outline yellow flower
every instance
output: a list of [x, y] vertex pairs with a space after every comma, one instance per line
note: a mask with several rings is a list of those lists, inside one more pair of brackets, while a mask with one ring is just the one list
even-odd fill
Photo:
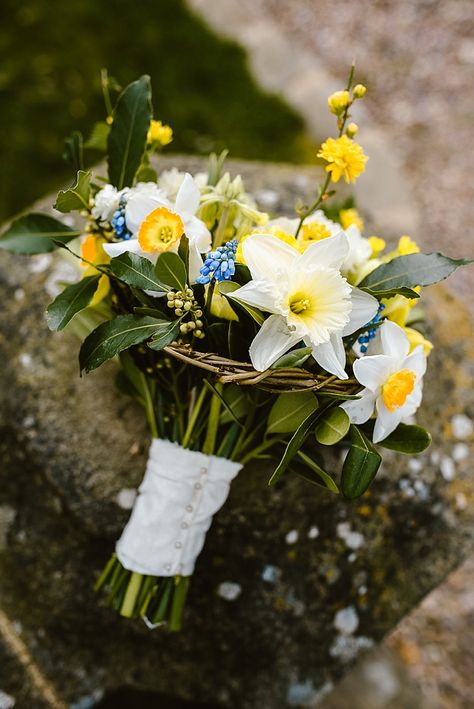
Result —
[[147, 138], [148, 143], [158, 143], [162, 146], [165, 146], [172, 142], [173, 138], [173, 131], [171, 127], [161, 122], [162, 121], [152, 120], [150, 126], [148, 133]]
[[352, 208], [353, 209], [346, 209], [340, 210], [339, 216], [340, 222], [344, 230], [348, 229], [351, 225], [355, 225], [360, 232], [362, 233], [364, 225], [363, 221], [357, 210]]
[[346, 90], [338, 91], [332, 94], [328, 98], [328, 105], [331, 112], [336, 115], [340, 115], [350, 104], [350, 93]]
[[179, 241], [184, 232], [184, 228], [183, 223], [179, 215], [164, 207], [159, 207], [150, 213], [142, 223], [138, 233], [138, 241], [143, 251], [150, 253], [160, 253], [168, 251], [171, 247]]
[[358, 132], [359, 128], [357, 124], [353, 122], [349, 123], [346, 129], [346, 132], [349, 138], [353, 138]]
[[433, 348], [433, 344], [429, 341], [417, 330], [413, 328], [408, 327], [404, 327], [405, 334], [407, 335], [410, 345], [410, 352], [414, 350], [416, 346], [422, 345], [425, 355], [428, 356]]
[[386, 245], [385, 240], [381, 238], [374, 235], [368, 238], [369, 244], [372, 250], [372, 256], [377, 257], [384, 249]]
[[[272, 235], [284, 242], [292, 246], [296, 249], [301, 250], [301, 244], [297, 241], [295, 237], [288, 233], [278, 226], [274, 225], [269, 227], [265, 230], [265, 234]], [[249, 236], [262, 233], [260, 229], [255, 229], [242, 237], [239, 242], [236, 253], [236, 261], [242, 264], [246, 264], [243, 255], [242, 244]]]
[[329, 163], [326, 167], [326, 171], [331, 173], [331, 178], [336, 184], [343, 175], [346, 183], [354, 182], [357, 178], [365, 169], [365, 164], [368, 159], [360, 145], [344, 135], [339, 138], [328, 138], [322, 145], [318, 155]]
[[323, 239], [327, 238], [331, 236], [331, 231], [323, 222], [314, 221], [303, 225], [301, 231], [301, 241], [319, 241]]
[[[412, 300], [401, 295], [396, 295], [392, 297], [384, 299], [381, 301], [385, 306], [383, 313], [383, 315], [403, 328], [406, 325], [407, 319], [410, 312], [418, 300], [414, 298]], [[419, 292], [420, 288], [415, 288], [416, 291]]]
[[355, 99], [360, 99], [364, 97], [366, 93], [367, 90], [365, 85], [361, 84], [357, 84], [354, 88], [353, 91], [353, 95]]
[[402, 369], [390, 375], [382, 387], [382, 398], [388, 410], [392, 413], [397, 408], [403, 406], [409, 394], [411, 394], [414, 388], [416, 379], [416, 373], [409, 369]]
[[[82, 278], [95, 275], [97, 274], [97, 270], [92, 264], [106, 264], [110, 262], [110, 256], [103, 250], [103, 245], [107, 241], [102, 237], [98, 237], [91, 234], [86, 236], [81, 245], [81, 256], [90, 263], [80, 262], [84, 269]], [[110, 290], [110, 282], [108, 277], [104, 273], [99, 280], [98, 287], [89, 305], [93, 307], [103, 300]]]
[[405, 235], [400, 237], [398, 245], [398, 253], [403, 256], [421, 252], [420, 249], [414, 240], [412, 240], [410, 236]]

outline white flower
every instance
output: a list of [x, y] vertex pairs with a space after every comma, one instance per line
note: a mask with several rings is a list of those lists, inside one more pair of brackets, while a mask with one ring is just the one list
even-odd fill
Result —
[[186, 234], [189, 240], [189, 267], [191, 283], [199, 276], [202, 263], [201, 253], [209, 251], [211, 247], [211, 235], [204, 223], [195, 216], [199, 207], [200, 197], [199, 189], [190, 174], [186, 173], [174, 203], [169, 202], [155, 183], [143, 183], [135, 188], [128, 194], [125, 214], [126, 224], [133, 238], [112, 243], [104, 244], [104, 249], [112, 258], [128, 251], [137, 253], [154, 261], [165, 251], [177, 251], [182, 233]]
[[[168, 199], [175, 200], [185, 177], [186, 173], [177, 169], [176, 166], [168, 170], [164, 170], [158, 177], [158, 186], [165, 194]], [[194, 175], [194, 181], [201, 191], [206, 186], [208, 177], [207, 173], [200, 172]]]
[[426, 367], [426, 358], [421, 345], [417, 347], [409, 355], [409, 340], [402, 328], [387, 319], [380, 328], [377, 339], [371, 349], [381, 353], [363, 357], [353, 364], [354, 375], [365, 388], [361, 393], [360, 399], [345, 402], [341, 404], [350, 417], [352, 423], [359, 424], [366, 422], [376, 411], [376, 420], [373, 437], [375, 443], [381, 441], [394, 431], [401, 422], [414, 414], [420, 405], [422, 397], [422, 382]]
[[94, 218], [102, 222], [110, 222], [114, 213], [119, 205], [120, 197], [128, 191], [128, 187], [119, 192], [115, 187], [110, 184], [106, 184], [102, 189], [98, 191], [94, 198], [94, 205], [91, 210]]
[[345, 364], [346, 357], [342, 337], [352, 333], [370, 321], [378, 310], [378, 303], [375, 298], [350, 286], [340, 273], [340, 267], [347, 255], [349, 247], [344, 232], [311, 244], [302, 255], [296, 249], [275, 237], [267, 234], [252, 235], [243, 242], [242, 247], [245, 261], [252, 275], [251, 281], [233, 293], [233, 297], [272, 314], [264, 323], [251, 344], [250, 353], [251, 361], [257, 370], [264, 371], [282, 355], [302, 340], [313, 349], [312, 355], [322, 368], [342, 379], [346, 379]]
[[349, 253], [342, 266], [342, 272], [348, 277], [357, 277], [359, 270], [366, 265], [372, 254], [372, 249], [368, 240], [362, 236], [359, 230], [355, 225], [351, 225], [345, 231], [349, 245]]

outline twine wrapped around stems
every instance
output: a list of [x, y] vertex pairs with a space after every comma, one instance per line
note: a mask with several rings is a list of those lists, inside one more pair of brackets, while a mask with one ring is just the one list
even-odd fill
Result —
[[250, 363], [235, 361], [213, 353], [204, 353], [182, 346], [173, 345], [164, 348], [165, 353], [189, 365], [194, 366], [215, 374], [218, 382], [225, 384], [233, 383], [242, 386], [255, 386], [272, 393], [288, 393], [300, 391], [318, 391], [323, 394], [355, 395], [361, 388], [359, 382], [353, 378], [342, 380], [333, 375], [316, 374], [300, 367], [267, 369], [263, 372], [256, 371]]

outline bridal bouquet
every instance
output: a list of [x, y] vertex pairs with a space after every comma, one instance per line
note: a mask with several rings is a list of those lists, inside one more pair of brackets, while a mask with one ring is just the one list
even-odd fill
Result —
[[[108, 590], [107, 602], [123, 616], [143, 618], [149, 626], [179, 630], [189, 582], [213, 517], [226, 501], [231, 481], [246, 464], [254, 459], [272, 461], [271, 486], [284, 475], [296, 475], [350, 500], [364, 493], [378, 471], [383, 447], [415, 455], [430, 444], [429, 434], [411, 419], [420, 404], [430, 342], [425, 339], [417, 306], [421, 288], [441, 280], [468, 260], [421, 253], [413, 239], [404, 235], [390, 251], [381, 237], [363, 235], [363, 223], [355, 209], [334, 206], [331, 184], [355, 182], [369, 160], [355, 138], [358, 128], [350, 119], [351, 105], [365, 95], [364, 85], [353, 85], [353, 69], [346, 88], [328, 97], [329, 110], [335, 115], [335, 137], [329, 137], [317, 152], [327, 174], [311, 205], [299, 205], [294, 218], [262, 214], [240, 178], [224, 172], [224, 155], [210, 157], [207, 172], [192, 176], [173, 169], [155, 173], [152, 155], [172, 140], [172, 129], [153, 118], [149, 77], [142, 77], [121, 91], [112, 110], [108, 82], [104, 82], [110, 116], [96, 126], [85, 145], [77, 132], [67, 143], [67, 153], [78, 171], [73, 186], [59, 193], [54, 208], [60, 213], [79, 212], [85, 223], [77, 230], [46, 214], [36, 213], [20, 217], [0, 237], [0, 247], [16, 253], [35, 254], [60, 248], [77, 257], [77, 281], [67, 285], [48, 307], [47, 320], [52, 331], [72, 326], [83, 340], [79, 351], [80, 372], [88, 373], [113, 357], [118, 364], [118, 385], [144, 407], [151, 435], [148, 463], [130, 519], [96, 586]], [[107, 176], [83, 168], [82, 147], [103, 147], [107, 154]], [[333, 445], [348, 449], [341, 471], [325, 468], [324, 450]]]

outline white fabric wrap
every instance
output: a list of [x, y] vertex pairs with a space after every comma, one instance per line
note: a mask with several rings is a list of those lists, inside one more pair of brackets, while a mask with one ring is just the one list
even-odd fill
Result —
[[152, 439], [145, 475], [129, 521], [116, 547], [117, 558], [126, 569], [146, 575], [159, 576], [192, 575], [196, 560], [203, 547], [206, 534], [212, 522], [213, 515], [222, 507], [228, 496], [231, 481], [243, 467], [238, 463], [219, 457], [185, 449], [176, 443], [160, 439]]

